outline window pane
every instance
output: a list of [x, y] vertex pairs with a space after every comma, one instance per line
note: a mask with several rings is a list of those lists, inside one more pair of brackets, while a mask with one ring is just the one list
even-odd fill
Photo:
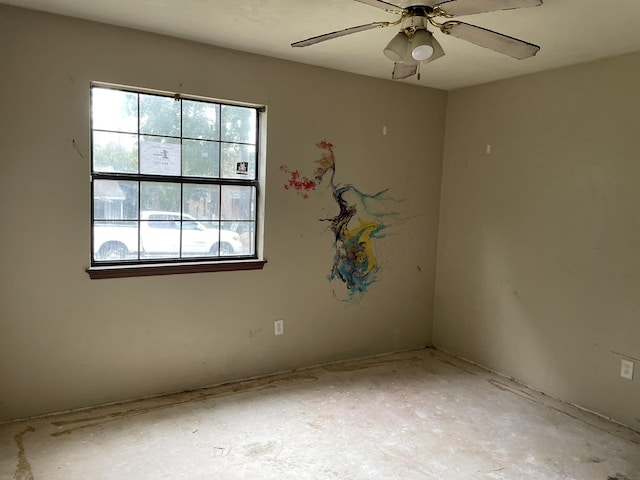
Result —
[[138, 182], [132, 181], [98, 180], [93, 181], [93, 201], [94, 219], [99, 220], [113, 220], [134, 219], [138, 219]]
[[217, 220], [219, 217], [219, 204], [220, 186], [216, 185], [185, 184], [183, 192], [183, 197], [184, 213], [190, 215], [196, 219], [201, 220]]
[[245, 221], [240, 222], [222, 222], [223, 229], [235, 232], [237, 235], [241, 243], [241, 249], [239, 253], [242, 255], [255, 255], [255, 222]]
[[221, 186], [221, 207], [222, 219], [231, 221], [244, 220], [255, 220], [255, 210], [254, 205], [256, 201], [255, 187], [247, 186]]
[[198, 139], [219, 140], [219, 105], [197, 101], [183, 100], [182, 105], [183, 118], [182, 133], [183, 137]]
[[96, 221], [93, 228], [94, 250], [94, 258], [99, 261], [113, 261], [129, 259], [137, 259], [138, 243], [138, 222], [114, 222]]
[[247, 145], [223, 143], [221, 147], [221, 178], [233, 178], [251, 180], [256, 179], [256, 150], [254, 145]]
[[[141, 210], [144, 212], [155, 211], [171, 212], [178, 216], [180, 212], [180, 195], [181, 191], [180, 184], [175, 183], [151, 182], [141, 182], [140, 191]], [[162, 220], [169, 220], [167, 217]], [[146, 218], [143, 214], [141, 218]], [[179, 216], [175, 218], [179, 221]]]
[[137, 99], [138, 95], [134, 93], [102, 88], [93, 87], [92, 92], [92, 122], [93, 129], [135, 133], [138, 131], [138, 108]]
[[194, 220], [186, 215], [182, 223], [182, 257], [201, 257], [217, 255], [218, 247], [218, 230], [215, 228], [207, 228], [218, 223], [202, 222]]
[[238, 233], [224, 227], [220, 229], [219, 222], [210, 222], [202, 221], [201, 224], [205, 227], [211, 243], [211, 245], [208, 244], [208, 252], [207, 256], [232, 256], [241, 254], [243, 247]]
[[149, 134], [171, 136], [180, 136], [180, 101], [170, 97], [165, 97], [153, 95], [148, 95], [140, 94], [140, 133], [145, 134]]
[[141, 231], [141, 248], [144, 253], [144, 258], [174, 258], [179, 256], [180, 240], [180, 216], [179, 212], [166, 212], [146, 211], [142, 212]]
[[138, 173], [138, 142], [137, 135], [105, 132], [93, 132], [93, 170], [97, 172], [132, 173]]
[[182, 147], [183, 175], [187, 176], [208, 177], [219, 177], [219, 144], [216, 142], [210, 142], [191, 140], [184, 140]]
[[159, 137], [140, 136], [140, 173], [154, 175], [164, 175], [179, 176], [181, 173], [181, 148], [179, 139]]
[[240, 255], [242, 253], [243, 247], [239, 234], [235, 231], [231, 229], [232, 225], [228, 222], [221, 222], [220, 237], [220, 256]]
[[241, 107], [221, 105], [221, 141], [235, 142], [255, 144], [256, 140], [257, 117], [257, 113], [256, 109], [247, 107]]

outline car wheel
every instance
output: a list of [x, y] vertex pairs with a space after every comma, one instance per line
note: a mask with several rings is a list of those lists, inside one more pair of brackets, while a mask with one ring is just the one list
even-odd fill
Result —
[[211, 253], [214, 255], [225, 256], [233, 255], [234, 253], [233, 247], [230, 244], [226, 243], [222, 243], [220, 244], [214, 244], [211, 249]]
[[115, 261], [124, 259], [128, 256], [128, 251], [125, 245], [121, 243], [117, 242], [108, 242], [101, 247], [98, 253], [100, 259], [108, 261]]

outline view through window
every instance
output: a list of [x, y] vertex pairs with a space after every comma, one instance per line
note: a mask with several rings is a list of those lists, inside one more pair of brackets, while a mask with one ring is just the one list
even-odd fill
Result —
[[140, 265], [161, 263], [216, 262], [223, 260], [256, 258], [259, 133], [262, 107], [225, 103], [181, 96], [137, 91], [94, 84], [91, 89], [92, 115], [92, 266]]

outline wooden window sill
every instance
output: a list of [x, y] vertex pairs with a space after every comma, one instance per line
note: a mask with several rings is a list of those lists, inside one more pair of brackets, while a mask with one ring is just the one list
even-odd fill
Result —
[[91, 279], [102, 279], [135, 277], [165, 275], [198, 273], [228, 271], [253, 270], [261, 270], [267, 262], [264, 260], [238, 260], [234, 261], [169, 264], [132, 265], [98, 266], [91, 267], [86, 270]]

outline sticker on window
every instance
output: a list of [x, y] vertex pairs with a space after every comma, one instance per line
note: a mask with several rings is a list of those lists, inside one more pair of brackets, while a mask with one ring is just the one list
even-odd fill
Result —
[[142, 141], [140, 149], [140, 169], [142, 174], [173, 175], [180, 175], [181, 171], [181, 146], [178, 144], [172, 144], [149, 141]]
[[237, 162], [236, 167], [236, 173], [240, 175], [247, 175], [248, 173], [249, 163], [246, 161], [240, 161], [242, 162]]

